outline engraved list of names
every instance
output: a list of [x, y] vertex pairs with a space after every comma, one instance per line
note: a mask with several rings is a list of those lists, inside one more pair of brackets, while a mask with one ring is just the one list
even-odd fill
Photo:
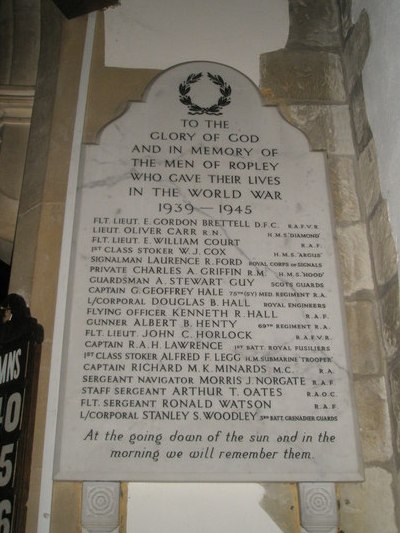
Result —
[[326, 481], [362, 479], [357, 438], [330, 211], [323, 156], [310, 152], [306, 138], [282, 119], [275, 108], [263, 106], [257, 90], [241, 73], [222, 65], [198, 62], [171, 68], [154, 81], [142, 103], [132, 103], [125, 113], [103, 130], [98, 145], [85, 147], [81, 180], [78, 191], [65, 332], [64, 364], [55, 477], [59, 479], [262, 481]]

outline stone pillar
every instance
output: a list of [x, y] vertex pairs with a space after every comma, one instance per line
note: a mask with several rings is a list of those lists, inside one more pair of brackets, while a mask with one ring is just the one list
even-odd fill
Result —
[[0, 73], [0, 139], [1, 143], [0, 154], [0, 259], [10, 265], [12, 254], [15, 229], [28, 140], [37, 73], [40, 36], [40, 2], [36, 0], [4, 0], [0, 5], [0, 48], [1, 52]]
[[[398, 433], [396, 418], [400, 410], [399, 364], [397, 359], [399, 319], [398, 284], [396, 253], [388, 218], [386, 202], [381, 197], [374, 144], [364, 105], [361, 74], [369, 45], [369, 27], [367, 14], [363, 12], [355, 25], [351, 23], [351, 2], [290, 0], [290, 29], [288, 41], [285, 49], [263, 55], [261, 59], [262, 91], [268, 103], [278, 104], [286, 119], [305, 133], [312, 149], [325, 151], [328, 176], [330, 183], [351, 353], [366, 479], [364, 483], [340, 484], [340, 527], [344, 531], [362, 531], [366, 533], [399, 531], [396, 524], [397, 476], [397, 463], [392, 444]], [[300, 497], [304, 501], [304, 487], [300, 487]]]
[[1, 139], [0, 160], [0, 259], [6, 263], [11, 263], [15, 230], [25, 161], [34, 95], [34, 87], [3, 85], [0, 89], [0, 135]]

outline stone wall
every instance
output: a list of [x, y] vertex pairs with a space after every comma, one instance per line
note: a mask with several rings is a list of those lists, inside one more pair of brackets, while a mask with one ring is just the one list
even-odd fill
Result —
[[[311, 149], [324, 151], [331, 191], [351, 353], [365, 473], [365, 483], [341, 484], [338, 488], [338, 503], [340, 510], [340, 529], [344, 533], [381, 531], [387, 533], [398, 531], [398, 484], [397, 480], [399, 436], [398, 420], [400, 395], [400, 366], [397, 355], [399, 334], [398, 269], [396, 252], [389, 221], [386, 202], [381, 196], [375, 148], [365, 109], [361, 73], [369, 49], [369, 26], [367, 13], [363, 12], [355, 25], [351, 25], [351, 2], [331, 0], [322, 2], [290, 0], [290, 33], [285, 49], [263, 55], [261, 59], [262, 91], [269, 103], [278, 105], [284, 117], [307, 135]], [[277, 510], [275, 501], [276, 488], [267, 485], [264, 505], [284, 531], [298, 531], [296, 522], [287, 523], [287, 518], [293, 511], [295, 502], [286, 489], [287, 502]]]

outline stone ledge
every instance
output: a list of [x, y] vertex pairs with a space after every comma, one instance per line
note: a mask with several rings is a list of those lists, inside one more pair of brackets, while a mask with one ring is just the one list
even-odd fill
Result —
[[260, 55], [261, 92], [272, 103], [291, 102], [330, 103], [343, 104], [347, 102], [347, 95], [345, 86], [341, 59], [340, 55], [328, 52], [309, 50], [289, 50], [284, 49]]

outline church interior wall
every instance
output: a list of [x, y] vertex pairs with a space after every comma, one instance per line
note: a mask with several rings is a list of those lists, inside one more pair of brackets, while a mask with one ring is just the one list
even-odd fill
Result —
[[[279, 44], [261, 50], [261, 91], [268, 105], [277, 105], [284, 118], [307, 135], [311, 150], [324, 151], [331, 189], [347, 319], [366, 478], [364, 483], [338, 484], [339, 528], [346, 533], [354, 531], [396, 533], [399, 524], [398, 457], [400, 443], [398, 423], [400, 396], [398, 269], [396, 249], [388, 213], [396, 198], [395, 169], [397, 133], [375, 142], [372, 132], [384, 129], [379, 119], [367, 120], [376, 115], [378, 107], [374, 102], [383, 97], [369, 87], [367, 113], [364, 101], [363, 70], [370, 45], [369, 15], [359, 9], [365, 5], [375, 15], [374, 7], [360, 1], [354, 2], [356, 15], [352, 17], [350, 1], [316, 3], [312, 1], [289, 0], [287, 18], [289, 27], [274, 37]], [[32, 3], [33, 22], [28, 33], [36, 44], [26, 56], [29, 66], [13, 63], [11, 51], [18, 34], [2, 34], [7, 60], [1, 74], [1, 86], [9, 91], [0, 93], [0, 103], [3, 114], [0, 180], [2, 192], [14, 225], [4, 236], [3, 260], [10, 262], [12, 245], [12, 264], [10, 291], [20, 293], [45, 329], [28, 506], [27, 532], [37, 531], [43, 448], [60, 250], [74, 121], [86, 27], [86, 16], [66, 21], [50, 0]], [[103, 15], [98, 12], [83, 142], [95, 143], [101, 128], [123, 112], [127, 100], [140, 100], [147, 84], [166, 65], [115, 66], [115, 59], [107, 59], [112, 66], [105, 66]], [[297, 485], [286, 483], [262, 484], [263, 494], [260, 506], [285, 533], [301, 531]], [[55, 482], [53, 488], [53, 513], [48, 519], [53, 533], [80, 532], [81, 483]], [[19, 96], [16, 116], [6, 121], [10, 98]], [[129, 488], [123, 483], [122, 515], [126, 514]], [[7, 181], [5, 169], [16, 169], [16, 181]], [[21, 161], [10, 148], [19, 139]], [[368, 66], [367, 86], [372, 87], [372, 67]], [[284, 20], [277, 2], [270, 4], [279, 11], [279, 21]], [[381, 185], [377, 162], [385, 174]], [[125, 530], [125, 515], [121, 521], [120, 532]], [[1, 9], [12, 9], [6, 1]], [[254, 78], [254, 67], [247, 74]]]

